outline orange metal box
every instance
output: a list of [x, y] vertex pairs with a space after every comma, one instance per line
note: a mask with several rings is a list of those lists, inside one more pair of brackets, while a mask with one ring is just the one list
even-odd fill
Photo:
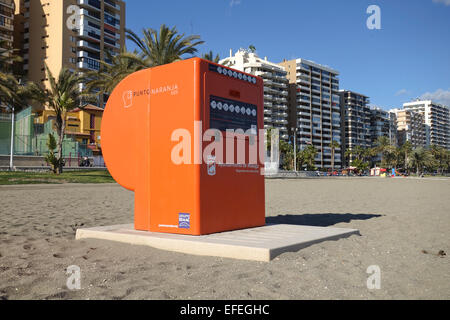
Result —
[[[265, 186], [262, 172], [264, 160], [260, 156], [255, 164], [250, 165], [250, 137], [243, 135], [238, 136], [235, 146], [227, 151], [226, 145], [233, 139], [225, 136], [225, 129], [260, 130], [264, 129], [263, 100], [263, 79], [197, 58], [186, 60], [137, 72], [124, 79], [115, 89], [111, 95], [104, 112], [101, 133], [102, 151], [108, 168], [115, 180], [125, 188], [135, 192], [135, 230], [192, 235], [202, 235], [261, 226], [265, 225]], [[204, 156], [204, 151], [211, 147], [211, 141], [220, 142], [220, 137], [202, 139], [209, 129], [218, 129], [223, 135], [223, 160], [218, 149], [209, 156]], [[237, 164], [239, 139], [246, 147], [245, 164]], [[255, 134], [251, 145], [255, 143], [260, 154], [262, 142]], [[174, 160], [174, 155], [186, 160], [182, 163]], [[229, 150], [235, 150], [231, 156]]]

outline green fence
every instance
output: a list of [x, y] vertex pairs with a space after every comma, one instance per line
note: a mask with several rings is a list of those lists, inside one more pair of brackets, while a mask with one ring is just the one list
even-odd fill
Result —
[[[34, 117], [31, 107], [15, 115], [14, 130], [14, 155], [21, 156], [45, 156], [48, 152], [47, 142], [49, 133], [53, 134], [57, 139], [57, 135], [53, 128], [53, 123], [50, 121], [45, 124], [35, 124]], [[79, 143], [74, 136], [66, 135], [63, 144], [63, 156], [75, 158], [80, 157], [92, 157], [93, 154], [86, 144]], [[0, 113], [0, 155], [10, 155], [11, 145], [11, 114]]]
[[10, 153], [10, 144], [11, 138], [10, 140], [11, 132], [11, 116], [8, 114], [0, 114], [0, 155], [9, 155]]
[[[49, 151], [47, 146], [48, 138], [48, 134], [41, 134], [37, 135], [14, 135], [14, 155], [23, 156], [45, 156]], [[93, 154], [87, 145], [80, 143], [70, 136], [66, 136], [63, 142], [63, 157], [83, 157], [85, 156], [92, 157]], [[0, 139], [0, 155], [10, 155], [10, 136], [5, 139]], [[54, 134], [56, 139], [58, 137]]]

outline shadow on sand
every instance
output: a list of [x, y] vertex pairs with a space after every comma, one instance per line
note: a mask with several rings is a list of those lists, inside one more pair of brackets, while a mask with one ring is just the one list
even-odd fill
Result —
[[354, 220], [367, 220], [382, 217], [382, 215], [366, 214], [349, 214], [351, 213], [343, 214], [324, 213], [320, 214], [313, 214], [291, 215], [282, 215], [274, 217], [266, 217], [266, 224], [279, 224], [300, 225], [309, 226], [326, 227], [333, 226], [340, 223], [349, 223]]

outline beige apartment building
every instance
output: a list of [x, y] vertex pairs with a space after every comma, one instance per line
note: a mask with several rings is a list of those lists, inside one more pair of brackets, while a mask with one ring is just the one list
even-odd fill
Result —
[[[23, 75], [26, 80], [44, 84], [47, 82], [44, 63], [48, 65], [52, 73], [56, 76], [63, 67], [76, 71], [98, 70], [100, 66], [99, 61], [107, 61], [105, 52], [110, 51], [113, 55], [119, 53], [125, 44], [125, 2], [120, 0], [15, 0], [15, 34], [16, 38], [15, 45], [21, 52], [23, 59]], [[100, 106], [103, 106], [103, 97], [100, 97]]]
[[339, 91], [339, 72], [326, 66], [321, 65], [306, 59], [296, 59], [279, 63], [279, 65], [285, 68], [290, 85], [289, 88], [289, 127], [294, 129], [297, 140], [297, 144], [300, 150], [305, 148], [309, 145], [313, 145], [318, 152], [315, 162], [315, 166], [320, 169], [327, 170], [333, 167], [339, 169], [342, 165], [342, 159], [341, 148], [335, 148], [334, 159], [332, 159], [333, 153], [330, 147], [332, 141], [337, 141], [342, 147], [341, 130], [341, 111]]
[[397, 130], [398, 142], [400, 146], [401, 146], [407, 142], [410, 142], [414, 148], [426, 147], [426, 139], [425, 120], [423, 115], [417, 112], [414, 112], [410, 110], [394, 109], [389, 112], [395, 113], [396, 117], [397, 125]]
[[14, 19], [14, 0], [0, 0], [0, 40], [4, 41], [4, 45], [3, 48], [0, 48], [0, 54], [2, 49], [9, 48], [13, 46], [13, 41]]

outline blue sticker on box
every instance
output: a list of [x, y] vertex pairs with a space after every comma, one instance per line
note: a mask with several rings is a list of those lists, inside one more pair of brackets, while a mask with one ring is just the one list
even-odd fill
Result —
[[179, 228], [182, 229], [190, 229], [190, 214], [182, 213], [180, 213], [179, 216]]

